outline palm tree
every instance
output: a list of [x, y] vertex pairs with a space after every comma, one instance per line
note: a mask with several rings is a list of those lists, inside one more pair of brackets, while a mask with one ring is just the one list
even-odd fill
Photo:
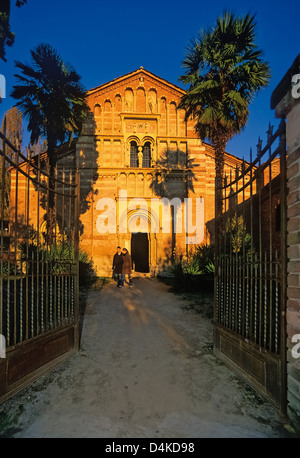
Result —
[[178, 79], [190, 87], [182, 98], [179, 107], [186, 110], [186, 121], [190, 118], [195, 119], [195, 129], [202, 140], [208, 139], [213, 144], [215, 152], [215, 165], [217, 184], [217, 193], [216, 197], [217, 215], [222, 215], [222, 192], [220, 188], [223, 182], [224, 166], [224, 153], [228, 141], [246, 126], [249, 114], [249, 105], [258, 91], [269, 84], [270, 76], [270, 70], [267, 62], [262, 60], [262, 51], [255, 45], [255, 25], [254, 16], [235, 17], [231, 12], [224, 11], [223, 16], [218, 18], [215, 26], [208, 31], [200, 30], [199, 38], [193, 39], [188, 47], [183, 66], [185, 74]]
[[[65, 64], [56, 50], [48, 44], [43, 43], [30, 51], [32, 60], [31, 65], [15, 61], [15, 66], [21, 70], [22, 75], [15, 75], [20, 84], [14, 86], [11, 96], [18, 100], [17, 104], [28, 121], [28, 129], [31, 133], [31, 143], [36, 144], [41, 136], [47, 139], [50, 176], [49, 184], [50, 190], [54, 190], [54, 179], [56, 160], [56, 148], [59, 144], [71, 139], [73, 135], [80, 132], [87, 110], [85, 91], [80, 81], [81, 78], [72, 66]], [[51, 225], [51, 212], [54, 208], [54, 192], [49, 191], [49, 211], [48, 226]]]

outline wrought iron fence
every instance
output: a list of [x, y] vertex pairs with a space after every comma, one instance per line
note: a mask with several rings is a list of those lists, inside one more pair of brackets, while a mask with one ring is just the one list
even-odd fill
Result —
[[[268, 141], [263, 149], [260, 138], [257, 147], [257, 157], [252, 161], [252, 150], [250, 154], [250, 161], [247, 165], [245, 161], [241, 170], [237, 169], [235, 173], [225, 177], [223, 187], [222, 214], [216, 221], [216, 273], [215, 296], [215, 323], [220, 326], [241, 337], [244, 341], [254, 343], [259, 349], [279, 355], [284, 346], [283, 320], [286, 303], [286, 188], [286, 167], [285, 124], [283, 120], [274, 134], [272, 125], [267, 131]], [[272, 151], [275, 140], [279, 138], [279, 145]]]
[[4, 123], [4, 130], [0, 135], [1, 146], [0, 201], [1, 228], [0, 233], [0, 333], [5, 337], [7, 349], [52, 330], [73, 324], [78, 320], [79, 283], [78, 278], [78, 172], [57, 167], [51, 170], [46, 152], [32, 157], [30, 149], [24, 154], [6, 138], [6, 129]]

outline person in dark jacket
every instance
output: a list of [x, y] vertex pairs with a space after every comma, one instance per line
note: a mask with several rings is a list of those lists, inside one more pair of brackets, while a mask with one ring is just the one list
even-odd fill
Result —
[[113, 264], [112, 266], [114, 278], [115, 276], [117, 280], [117, 287], [120, 287], [120, 289], [123, 285], [122, 279], [123, 267], [124, 258], [122, 252], [121, 247], [119, 246], [117, 247], [117, 251], [115, 254], [113, 258]]
[[132, 259], [127, 249], [125, 248], [124, 247], [122, 251], [123, 257], [122, 276], [122, 286], [123, 286], [125, 281], [126, 275], [128, 276], [129, 284], [130, 288], [131, 287], [133, 286], [132, 277]]

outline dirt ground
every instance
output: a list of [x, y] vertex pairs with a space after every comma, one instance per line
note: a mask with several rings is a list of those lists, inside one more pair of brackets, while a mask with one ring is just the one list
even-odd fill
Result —
[[112, 281], [91, 288], [87, 296], [82, 330], [81, 351], [13, 397], [0, 405], [0, 437], [23, 438], [281, 438], [297, 437], [286, 419], [281, 417], [273, 406], [261, 398], [218, 359], [212, 354], [212, 297], [205, 295], [195, 303], [194, 299], [171, 293], [167, 285], [157, 279], [136, 278], [134, 288], [118, 289]]

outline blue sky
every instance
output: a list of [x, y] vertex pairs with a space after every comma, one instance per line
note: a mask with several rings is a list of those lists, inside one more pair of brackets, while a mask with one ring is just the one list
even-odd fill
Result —
[[[177, 80], [183, 72], [182, 63], [189, 40], [197, 35], [200, 28], [207, 28], [214, 24], [216, 19], [227, 8], [237, 15], [256, 14], [257, 28], [257, 45], [263, 50], [265, 58], [271, 67], [272, 77], [269, 86], [258, 94], [250, 107], [250, 116], [247, 126], [243, 132], [228, 143], [227, 151], [239, 157], [248, 159], [250, 146], [255, 150], [259, 135], [265, 144], [268, 123], [278, 125], [274, 112], [270, 107], [270, 100], [272, 92], [300, 52], [299, 26], [300, 10], [300, 1], [267, 0], [237, 1], [170, 0], [132, 1], [116, 0], [112, 1], [94, 0], [28, 0], [27, 4], [20, 8], [15, 7], [15, 0], [11, 0], [11, 30], [17, 34], [14, 45], [6, 51], [7, 64], [0, 60], [0, 73], [6, 77], [7, 96], [0, 105], [0, 119], [15, 102], [9, 95], [16, 80], [14, 76], [16, 72], [14, 65], [15, 60], [30, 62], [30, 50], [40, 43], [45, 42], [56, 48], [64, 60], [72, 64], [80, 75], [85, 88], [89, 89], [134, 70], [141, 66], [163, 78], [184, 88]], [[27, 143], [29, 138], [25, 126], [24, 138]]]

